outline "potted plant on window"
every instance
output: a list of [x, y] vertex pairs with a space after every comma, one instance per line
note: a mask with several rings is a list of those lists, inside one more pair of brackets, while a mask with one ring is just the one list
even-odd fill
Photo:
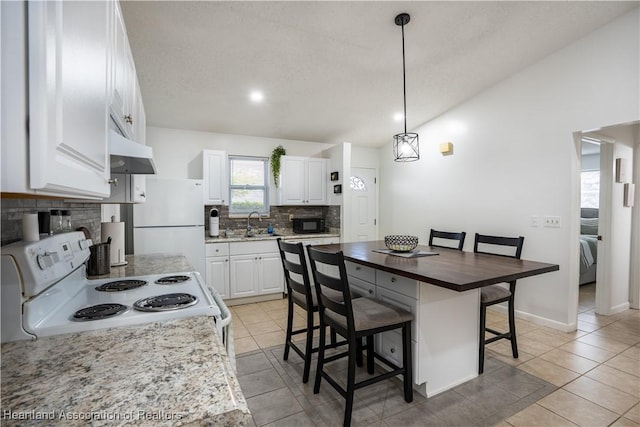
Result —
[[270, 164], [276, 188], [278, 188], [279, 184], [280, 164], [280, 157], [286, 154], [286, 150], [279, 144], [272, 152], [270, 159]]

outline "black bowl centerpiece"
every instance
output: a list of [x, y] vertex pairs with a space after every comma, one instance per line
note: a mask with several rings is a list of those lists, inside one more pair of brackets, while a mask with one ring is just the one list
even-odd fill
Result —
[[385, 237], [385, 244], [387, 247], [389, 249], [396, 252], [408, 252], [413, 250], [417, 247], [418, 243], [418, 237], [409, 235], [389, 235]]

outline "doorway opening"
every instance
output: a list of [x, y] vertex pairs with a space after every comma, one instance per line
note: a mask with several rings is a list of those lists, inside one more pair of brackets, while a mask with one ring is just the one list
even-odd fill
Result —
[[597, 251], [599, 213], [600, 201], [600, 148], [601, 140], [591, 137], [583, 136], [581, 140], [582, 144], [581, 149], [582, 158], [580, 176], [581, 189], [580, 216], [580, 264], [578, 313], [594, 312], [596, 307], [597, 265], [598, 256]]

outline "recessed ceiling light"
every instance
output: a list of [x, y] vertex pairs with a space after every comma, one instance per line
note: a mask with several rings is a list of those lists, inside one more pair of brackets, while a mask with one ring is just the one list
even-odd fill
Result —
[[250, 98], [252, 102], [259, 103], [263, 101], [264, 99], [264, 94], [260, 91], [252, 91], [250, 94]]
[[398, 122], [403, 120], [404, 117], [403, 113], [395, 113], [393, 117], [394, 121]]

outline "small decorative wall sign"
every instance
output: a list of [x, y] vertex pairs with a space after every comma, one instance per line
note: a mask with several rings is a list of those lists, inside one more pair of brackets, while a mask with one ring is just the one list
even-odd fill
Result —
[[631, 183], [625, 183], [624, 186], [624, 207], [632, 207], [634, 206], [634, 202], [635, 184]]
[[331, 172], [330, 177], [331, 181], [338, 181], [339, 177], [339, 172], [337, 171], [333, 171], [335, 172]]
[[334, 194], [341, 194], [342, 192], [342, 185], [340, 184], [336, 185], [334, 185], [333, 190]]
[[627, 163], [626, 159], [622, 158], [617, 158], [615, 162], [616, 172], [615, 170], [616, 183], [622, 183], [627, 181]]

